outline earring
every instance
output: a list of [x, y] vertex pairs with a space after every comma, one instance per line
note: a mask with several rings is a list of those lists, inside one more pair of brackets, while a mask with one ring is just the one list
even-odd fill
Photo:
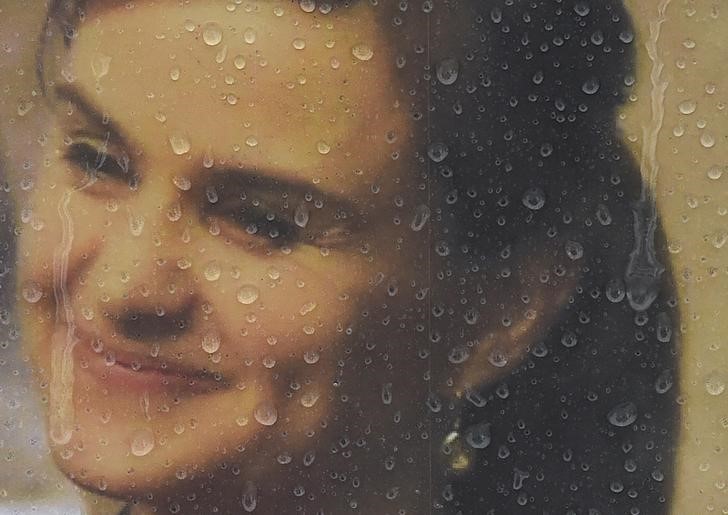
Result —
[[441, 446], [441, 452], [446, 456], [448, 470], [457, 475], [461, 475], [468, 472], [472, 466], [474, 460], [473, 449], [463, 441], [460, 429], [461, 421], [459, 417], [455, 420], [453, 429], [445, 437]]

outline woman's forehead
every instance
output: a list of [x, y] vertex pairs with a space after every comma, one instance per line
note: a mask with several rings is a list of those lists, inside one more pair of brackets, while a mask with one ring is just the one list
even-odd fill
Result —
[[365, 169], [368, 183], [380, 175], [391, 174], [398, 164], [392, 157], [403, 153], [402, 146], [412, 140], [407, 100], [393, 76], [393, 56], [371, 9], [357, 6], [318, 16], [306, 12], [295, 2], [254, 2], [230, 12], [222, 2], [184, 7], [172, 2], [137, 2], [133, 8], [91, 6], [68, 55], [75, 79], [71, 86], [123, 129], [149, 157], [160, 151], [169, 153], [170, 140], [182, 138], [189, 142], [191, 156], [212, 152], [220, 159], [246, 161], [247, 165], [296, 174], [298, 179], [361, 177], [347, 172]]

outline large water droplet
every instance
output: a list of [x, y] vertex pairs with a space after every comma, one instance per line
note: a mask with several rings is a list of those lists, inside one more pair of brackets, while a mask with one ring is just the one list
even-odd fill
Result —
[[706, 377], [705, 382], [705, 386], [707, 393], [713, 396], [717, 396], [722, 394], [726, 388], [726, 384], [722, 374], [717, 371], [713, 371]]
[[134, 456], [141, 457], [150, 453], [153, 449], [155, 445], [153, 432], [148, 429], [143, 429], [136, 432], [132, 437], [131, 452]]
[[206, 280], [211, 281], [217, 281], [221, 274], [221, 268], [219, 264], [215, 261], [210, 261], [206, 266], [204, 270], [204, 275]]
[[374, 54], [373, 49], [369, 45], [362, 43], [355, 45], [352, 49], [352, 55], [359, 60], [364, 61], [368, 61], [372, 59]]
[[201, 345], [204, 351], [209, 354], [213, 354], [219, 350], [220, 346], [220, 337], [217, 333], [213, 331], [205, 334], [202, 339]]
[[244, 41], [249, 44], [251, 44], [255, 43], [257, 36], [256, 32], [253, 28], [249, 27], [250, 28], [246, 28], [243, 34]]
[[697, 103], [692, 100], [686, 100], [679, 104], [678, 108], [681, 114], [685, 115], [689, 115], [695, 112], [697, 108]]
[[636, 421], [638, 414], [636, 405], [631, 402], [625, 402], [614, 407], [609, 413], [607, 417], [609, 422], [616, 427], [628, 427]]
[[426, 205], [422, 204], [415, 207], [415, 214], [410, 226], [413, 231], [420, 231], [428, 221], [430, 217], [430, 208]]
[[436, 75], [440, 83], [444, 85], [451, 85], [456, 82], [459, 74], [459, 64], [457, 60], [453, 58], [446, 58], [439, 63], [436, 71]]
[[223, 33], [221, 28], [216, 22], [211, 22], [206, 24], [203, 28], [203, 40], [207, 45], [212, 46], [218, 45], [222, 41]]
[[22, 295], [25, 301], [32, 304], [36, 303], [42, 298], [43, 292], [40, 286], [37, 282], [33, 281], [25, 281], [22, 286]]
[[486, 423], [479, 423], [468, 428], [465, 433], [465, 440], [470, 446], [476, 449], [483, 449], [488, 447], [491, 441], [490, 424]]
[[268, 402], [263, 402], [257, 406], [254, 412], [254, 418], [262, 425], [267, 426], [271, 426], [275, 424], [278, 418], [278, 413], [276, 407], [272, 403]]
[[240, 303], [245, 305], [249, 305], [253, 303], [257, 300], [259, 296], [259, 292], [258, 288], [253, 285], [244, 285], [238, 290], [237, 295], [237, 299]]
[[173, 134], [169, 136], [169, 141], [174, 154], [177, 155], [183, 155], [189, 152], [191, 147], [189, 140], [185, 135], [181, 134]]

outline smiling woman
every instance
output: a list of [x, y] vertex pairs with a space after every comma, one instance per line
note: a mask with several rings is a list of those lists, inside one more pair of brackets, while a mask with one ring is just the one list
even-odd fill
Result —
[[23, 336], [46, 407], [52, 451], [60, 470], [84, 489], [128, 502], [126, 513], [522, 513], [668, 513], [676, 413], [673, 387], [676, 310], [651, 195], [618, 138], [614, 114], [631, 79], [632, 30], [621, 3], [513, 0], [409, 3], [345, 2], [180, 3], [59, 0], [51, 4], [38, 55], [39, 80], [53, 114], [42, 172], [18, 198], [24, 220], [40, 221], [23, 230], [18, 240], [18, 279]]

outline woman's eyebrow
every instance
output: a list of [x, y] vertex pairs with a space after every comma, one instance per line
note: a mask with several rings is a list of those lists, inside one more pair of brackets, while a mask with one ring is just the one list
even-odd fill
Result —
[[123, 146], [128, 146], [129, 139], [126, 137], [125, 133], [117, 123], [108, 116], [102, 114], [102, 110], [96, 107], [76, 86], [69, 84], [55, 86], [54, 90], [56, 95], [59, 99], [67, 101], [71, 103], [91, 125], [99, 130], [107, 132]]

